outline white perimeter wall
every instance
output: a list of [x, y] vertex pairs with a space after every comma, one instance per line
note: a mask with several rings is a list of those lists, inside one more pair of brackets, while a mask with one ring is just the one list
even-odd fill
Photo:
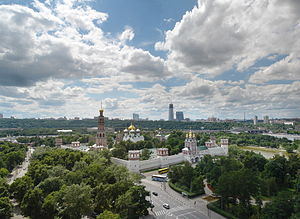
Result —
[[166, 167], [185, 161], [183, 154], [177, 154], [179, 155], [165, 156], [156, 158], [148, 160], [140, 161], [130, 161], [112, 157], [111, 158], [112, 163], [116, 164], [117, 165], [121, 165], [127, 167], [129, 171], [136, 172], [143, 171], [160, 168]]
[[120, 158], [111, 157], [111, 161], [113, 164], [120, 165], [127, 167], [128, 165], [129, 160], [128, 162], [128, 160], [118, 159]]
[[[148, 160], [141, 161], [137, 160], [133, 161], [124, 160], [117, 158], [112, 157], [111, 159], [112, 163], [116, 164], [117, 165], [122, 165], [128, 168], [129, 171], [136, 172], [145, 171], [153, 169], [161, 168], [180, 163], [187, 160], [188, 162], [189, 156], [185, 157], [181, 152], [180, 154], [169, 156], [164, 156]], [[218, 155], [224, 155], [226, 156], [228, 152], [227, 153], [226, 148], [219, 147], [215, 147], [213, 148], [209, 148], [208, 150], [200, 151], [200, 155], [202, 155], [209, 154], [213, 156]]]

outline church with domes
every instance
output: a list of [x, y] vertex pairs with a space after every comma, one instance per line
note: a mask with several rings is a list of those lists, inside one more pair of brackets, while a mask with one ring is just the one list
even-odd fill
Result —
[[141, 135], [141, 133], [140, 129], [137, 129], [132, 123], [128, 128], [123, 131], [124, 132], [123, 141], [130, 141], [135, 143], [136, 142], [140, 141], [144, 141], [144, 136]]

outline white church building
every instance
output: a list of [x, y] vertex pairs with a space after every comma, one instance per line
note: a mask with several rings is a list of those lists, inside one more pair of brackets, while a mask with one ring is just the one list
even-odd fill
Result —
[[126, 129], [124, 129], [123, 134], [124, 132], [123, 141], [130, 141], [135, 143], [139, 141], [144, 141], [144, 136], [141, 135], [141, 133], [140, 129], [138, 129], [132, 124]]
[[185, 147], [183, 148], [181, 153], [174, 155], [168, 155], [168, 148], [157, 148], [157, 157], [152, 159], [140, 161], [140, 150], [132, 150], [128, 151], [128, 160], [124, 160], [117, 158], [112, 157], [111, 159], [113, 163], [120, 165], [126, 166], [130, 171], [139, 173], [141, 171], [145, 171], [158, 168], [162, 168], [166, 167], [186, 161], [193, 163], [197, 162], [206, 154], [214, 156], [228, 156], [228, 139], [221, 139], [220, 145], [217, 144], [215, 139], [213, 138], [209, 141], [205, 143], [205, 146], [198, 146], [195, 134], [190, 131], [186, 136], [185, 143]]

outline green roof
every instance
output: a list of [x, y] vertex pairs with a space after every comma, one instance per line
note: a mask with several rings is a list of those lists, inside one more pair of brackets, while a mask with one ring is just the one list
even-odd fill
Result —
[[205, 146], [198, 146], [198, 150], [207, 150], [207, 147]]

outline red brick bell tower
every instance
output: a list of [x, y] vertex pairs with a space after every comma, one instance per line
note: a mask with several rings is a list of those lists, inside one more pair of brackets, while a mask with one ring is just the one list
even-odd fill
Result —
[[106, 135], [105, 130], [105, 122], [104, 118], [105, 119], [103, 114], [104, 110], [102, 108], [102, 103], [101, 105], [101, 109], [99, 110], [100, 114], [100, 116], [98, 118], [98, 128], [96, 138], [96, 146], [102, 146], [107, 147]]

